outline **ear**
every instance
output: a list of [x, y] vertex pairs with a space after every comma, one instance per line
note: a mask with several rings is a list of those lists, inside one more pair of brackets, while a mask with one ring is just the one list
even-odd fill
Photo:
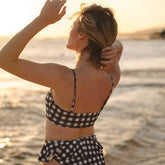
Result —
[[81, 40], [87, 37], [85, 35], [83, 32], [80, 32], [79, 35], [79, 40]]

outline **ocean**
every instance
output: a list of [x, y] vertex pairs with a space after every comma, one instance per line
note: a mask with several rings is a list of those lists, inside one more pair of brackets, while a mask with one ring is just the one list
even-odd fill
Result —
[[[122, 40], [124, 48], [120, 63], [122, 73], [120, 81], [102, 112], [100, 117], [96, 123], [95, 128], [95, 133], [98, 139], [103, 146], [107, 165], [165, 165], [165, 78], [165, 40], [135, 40], [131, 39], [127, 40]], [[45, 102], [45, 95], [49, 89], [45, 87], [28, 82], [20, 79], [0, 69], [0, 164], [5, 165], [39, 165], [37, 158], [42, 146], [44, 142]], [[44, 38], [46, 39], [33, 39], [22, 53], [21, 57], [38, 62], [55, 62], [66, 65], [70, 67], [74, 67], [76, 54], [70, 51], [65, 48], [66, 43], [66, 39]], [[0, 50], [8, 39], [4, 38], [0, 38]]]

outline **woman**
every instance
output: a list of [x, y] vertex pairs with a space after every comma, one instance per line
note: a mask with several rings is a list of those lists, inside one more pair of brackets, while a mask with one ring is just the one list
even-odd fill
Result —
[[[29, 81], [51, 88], [46, 97], [46, 115], [45, 138], [45, 143], [40, 153], [39, 160], [43, 162], [44, 165], [62, 165], [66, 164], [71, 165], [85, 164], [90, 165], [105, 164], [102, 147], [95, 137], [93, 126], [110, 95], [120, 79], [120, 70], [118, 64], [122, 50], [122, 46], [119, 41], [115, 41], [117, 33], [117, 25], [112, 13], [109, 9], [103, 8], [101, 6], [93, 5], [87, 8], [84, 8], [79, 14], [70, 33], [70, 36], [66, 47], [76, 51], [78, 55], [78, 60], [74, 69], [71, 69], [65, 66], [53, 63], [45, 64], [36, 63], [19, 58], [19, 56], [29, 41], [40, 31], [47, 26], [57, 22], [64, 16], [66, 9], [64, 6], [66, 0], [47, 0], [39, 16], [9, 41], [0, 53], [0, 68], [1, 68], [17, 76]], [[99, 24], [95, 23], [99, 20]]]

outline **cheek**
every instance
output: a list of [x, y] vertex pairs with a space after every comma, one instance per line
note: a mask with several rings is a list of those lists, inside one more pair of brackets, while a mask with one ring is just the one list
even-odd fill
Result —
[[68, 49], [77, 50], [78, 38], [72, 33], [71, 32], [68, 40], [67, 47]]

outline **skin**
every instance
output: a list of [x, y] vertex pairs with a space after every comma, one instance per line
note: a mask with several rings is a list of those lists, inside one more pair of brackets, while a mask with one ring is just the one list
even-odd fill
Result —
[[[65, 15], [66, 9], [64, 5], [66, 1], [52, 0], [54, 1], [47, 0], [45, 4], [38, 17], [37, 17], [28, 25], [11, 39], [4, 47], [0, 52], [0, 67], [10, 73], [28, 81], [48, 87], [52, 89], [53, 97], [57, 105], [58, 105], [63, 109], [70, 112], [70, 107], [72, 104], [74, 93], [74, 82], [73, 75], [72, 71], [68, 67], [54, 63], [47, 63], [43, 64], [37, 63], [27, 60], [21, 59], [20, 56], [21, 53], [29, 41], [40, 31], [49, 25], [57, 22]], [[119, 61], [122, 51], [122, 45], [119, 41], [115, 41], [113, 45], [102, 50], [102, 59], [105, 59], [101, 62], [107, 66], [103, 70], [99, 70], [94, 67], [88, 60], [90, 55], [88, 52], [84, 52], [83, 56], [81, 58], [77, 63], [74, 69], [76, 73], [77, 83], [77, 90], [76, 103], [73, 112], [78, 113], [83, 113], [96, 112], [100, 110], [103, 104], [109, 93], [112, 83], [108, 73], [112, 75], [114, 79], [114, 86], [116, 86], [120, 78], [120, 74]], [[90, 136], [94, 134], [94, 127], [82, 128], [67, 128], [61, 127], [51, 123], [48, 119], [46, 119], [45, 132], [45, 140], [67, 140], [76, 139], [82, 137]], [[70, 33], [70, 36], [68, 41], [67, 48], [74, 50], [79, 54], [83, 48], [87, 45], [88, 40], [84, 34], [76, 32], [78, 28], [78, 24], [76, 21]], [[55, 160], [50, 161], [52, 162], [42, 164], [49, 165], [59, 165]]]
[[117, 85], [120, 79], [121, 73], [119, 63], [122, 53], [123, 49], [123, 47], [120, 41], [118, 40], [117, 40], [111, 45], [113, 46], [108, 47], [103, 49], [101, 55], [102, 53], [102, 58], [106, 60], [101, 61], [102, 65], [103, 64], [107, 66], [104, 68], [105, 71], [113, 76], [115, 84], [115, 86]]

